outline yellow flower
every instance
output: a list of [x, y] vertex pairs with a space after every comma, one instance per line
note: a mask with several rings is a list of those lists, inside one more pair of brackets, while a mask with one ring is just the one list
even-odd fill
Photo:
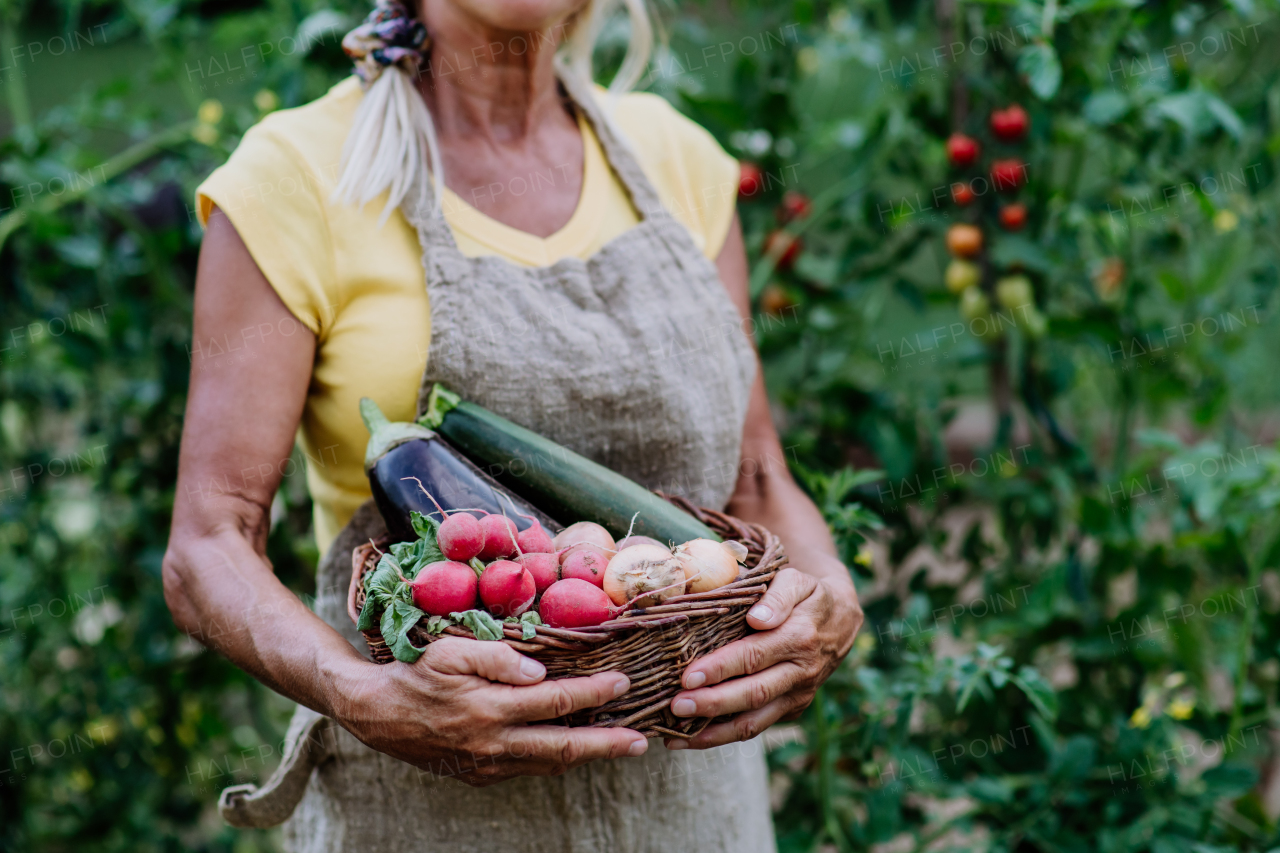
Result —
[[860, 633], [855, 641], [855, 645], [858, 650], [862, 652], [867, 652], [873, 649], [876, 645], [876, 637], [870, 633]]
[[1224, 209], [1217, 212], [1213, 219], [1213, 223], [1216, 230], [1220, 233], [1225, 233], [1235, 230], [1239, 224], [1239, 218], [1236, 213], [1228, 209]]
[[276, 109], [279, 104], [279, 100], [276, 94], [270, 89], [262, 89], [255, 94], [253, 101], [258, 110], [264, 113], [270, 112]]
[[854, 559], [855, 564], [870, 568], [873, 560], [873, 555], [871, 550], [868, 545], [863, 544]]
[[197, 117], [202, 124], [215, 125], [223, 118], [224, 110], [220, 102], [215, 99], [208, 99], [201, 104], [198, 109]]
[[1135, 710], [1131, 716], [1130, 721], [1130, 725], [1136, 728], [1143, 729], [1147, 728], [1150, 724], [1152, 719], [1150, 713], [1144, 705]]
[[1185, 720], [1190, 718], [1194, 710], [1194, 701], [1184, 698], [1179, 698], [1174, 700], [1168, 705], [1166, 713], [1174, 719], [1181, 720]]
[[195, 139], [203, 144], [211, 146], [215, 144], [218, 140], [219, 136], [217, 129], [208, 124], [200, 123], [193, 129], [192, 134]]

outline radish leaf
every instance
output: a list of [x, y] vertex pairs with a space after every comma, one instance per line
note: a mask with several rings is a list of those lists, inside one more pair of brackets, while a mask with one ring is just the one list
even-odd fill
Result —
[[462, 612], [452, 612], [449, 616], [470, 629], [478, 640], [501, 640], [504, 635], [502, 625], [487, 612], [475, 609]]
[[389, 603], [382, 615], [380, 627], [382, 635], [392, 652], [396, 660], [408, 663], [414, 663], [426, 648], [416, 648], [408, 638], [409, 632], [424, 615], [423, 611], [397, 598]]

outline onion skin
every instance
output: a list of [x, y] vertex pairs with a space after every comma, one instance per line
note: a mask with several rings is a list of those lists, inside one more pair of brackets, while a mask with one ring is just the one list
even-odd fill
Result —
[[641, 607], [653, 606], [668, 598], [682, 594], [685, 590], [685, 577], [683, 568], [672, 552], [661, 546], [642, 544], [632, 546], [620, 551], [610, 560], [604, 575], [604, 590], [615, 605], [622, 606], [645, 593], [653, 593], [637, 600], [634, 605]]
[[633, 535], [618, 541], [616, 547], [618, 551], [624, 550], [626, 548], [634, 545], [643, 544], [655, 545], [661, 547], [667, 547], [665, 544], [651, 537], [640, 535]]
[[577, 544], [586, 543], [593, 544], [610, 554], [616, 550], [616, 545], [614, 539], [604, 527], [592, 522], [578, 522], [567, 527], [555, 536], [553, 543], [555, 550], [560, 551]]
[[737, 580], [739, 575], [738, 562], [746, 558], [746, 548], [737, 542], [716, 542], [706, 539], [695, 539], [678, 546], [674, 554], [685, 575], [690, 593], [707, 592], [724, 586]]

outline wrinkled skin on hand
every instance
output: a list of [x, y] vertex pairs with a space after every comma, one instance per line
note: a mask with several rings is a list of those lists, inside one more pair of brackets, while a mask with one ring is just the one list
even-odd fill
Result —
[[673, 698], [672, 708], [674, 715], [711, 717], [734, 714], [733, 719], [712, 725], [687, 742], [670, 738], [666, 743], [670, 749], [703, 749], [753, 738], [775, 723], [797, 718], [812, 701], [817, 689], [833, 672], [850, 649], [864, 618], [851, 584], [819, 578], [788, 567], [779, 573], [762, 599], [748, 613], [748, 624], [759, 631], [728, 645], [690, 664], [681, 681], [686, 690]]
[[481, 787], [519, 776], [555, 776], [593, 760], [643, 755], [647, 740], [634, 730], [620, 728], [568, 727], [532, 724], [608, 702], [628, 689], [629, 681], [622, 673], [602, 673], [590, 677], [545, 681], [545, 668], [500, 642], [482, 642], [459, 638], [445, 638], [432, 642], [416, 663], [363, 667], [345, 700], [335, 707], [339, 722], [366, 745], [432, 773]]

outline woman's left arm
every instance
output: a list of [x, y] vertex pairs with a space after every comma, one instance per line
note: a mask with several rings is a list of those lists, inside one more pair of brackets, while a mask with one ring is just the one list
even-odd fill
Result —
[[[782, 539], [792, 567], [779, 572], [763, 599], [748, 612], [748, 624], [759, 631], [690, 664], [681, 680], [685, 690], [674, 697], [671, 708], [677, 716], [718, 716], [735, 713], [733, 720], [712, 725], [690, 741], [668, 739], [668, 748], [706, 748], [752, 738], [776, 722], [797, 717], [811, 702], [818, 687], [828, 678], [848, 652], [864, 618], [849, 572], [837, 557], [835, 546], [821, 513], [791, 477], [770, 411], [762, 373], [758, 368], [750, 399], [736, 486], [726, 511], [739, 518], [764, 525]], [[751, 317], [747, 261], [739, 222], [736, 217], [716, 263], [724, 284], [745, 322]]]

